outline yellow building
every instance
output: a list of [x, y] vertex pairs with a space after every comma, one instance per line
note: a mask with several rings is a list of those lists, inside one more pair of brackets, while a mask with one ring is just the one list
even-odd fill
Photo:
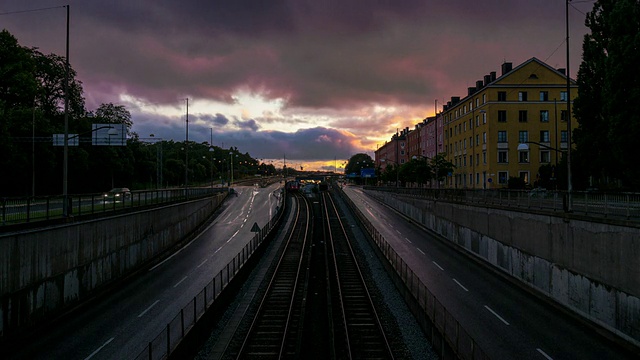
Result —
[[[557, 165], [567, 148], [567, 80], [563, 69], [556, 70], [538, 59], [532, 58], [512, 69], [512, 63], [503, 63], [500, 78], [493, 72], [476, 82], [476, 86], [468, 88], [468, 94], [465, 98], [454, 97], [445, 105], [442, 114], [444, 121], [444, 147], [447, 159], [457, 166], [455, 170], [446, 180], [447, 187], [486, 189], [507, 187], [509, 177], [521, 177], [528, 186], [534, 186], [540, 165]], [[577, 95], [577, 85], [571, 80], [570, 95], [572, 101]], [[571, 123], [572, 130], [577, 128], [577, 123], [573, 117]]]

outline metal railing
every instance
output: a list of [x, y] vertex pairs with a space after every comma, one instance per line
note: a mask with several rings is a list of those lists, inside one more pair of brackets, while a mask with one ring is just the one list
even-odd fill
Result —
[[[566, 191], [554, 191], [534, 189], [530, 190], [510, 190], [504, 189], [482, 190], [429, 189], [413, 188], [378, 187], [365, 187], [368, 189], [380, 191], [387, 191], [395, 193], [428, 199], [477, 205], [487, 205], [524, 210], [522, 209], [558, 212], [567, 212], [567, 202], [569, 198]], [[574, 191], [571, 195], [571, 205], [572, 213], [587, 216], [629, 220], [640, 220], [640, 193], [615, 193], [593, 192], [578, 192]]]
[[167, 359], [189, 332], [208, 310], [214, 305], [215, 301], [238, 273], [274, 228], [284, 212], [284, 194], [278, 198], [280, 202], [277, 211], [267, 225], [261, 229], [225, 267], [213, 276], [212, 280], [186, 305], [182, 308], [158, 335], [148, 343], [134, 360], [146, 360]]
[[425, 335], [429, 338], [432, 345], [441, 358], [452, 358], [449, 352], [453, 351], [458, 359], [471, 360], [477, 360], [490, 359], [487, 355], [456, 319], [419, 278], [376, 228], [357, 207], [349, 197], [342, 193], [342, 198], [347, 202], [371, 237], [380, 251], [384, 256], [415, 302], [419, 305], [425, 320], [432, 325], [433, 331], [425, 331]]
[[[217, 193], [227, 191], [227, 188], [219, 188], [203, 187], [201, 188], [180, 188], [143, 191], [135, 191], [125, 194], [121, 194], [117, 197], [107, 194], [93, 194], [67, 195], [69, 215], [74, 217], [101, 213], [143, 206], [154, 205], [204, 197]], [[0, 198], [0, 226], [63, 218], [63, 195], [51, 196], [16, 198]]]

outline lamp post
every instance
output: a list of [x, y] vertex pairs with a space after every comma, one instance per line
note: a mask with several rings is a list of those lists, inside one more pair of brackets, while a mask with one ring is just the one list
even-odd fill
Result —
[[163, 138], [155, 138], [155, 134], [150, 134], [149, 136], [155, 140], [158, 140], [156, 148], [156, 189], [157, 189], [161, 188], [162, 182], [162, 142]]
[[566, 6], [565, 10], [566, 14], [566, 88], [567, 96], [566, 100], [567, 104], [567, 202], [566, 206], [567, 212], [572, 212], [572, 185], [571, 162], [571, 115], [570, 84], [569, 41], [569, 0], [566, 0]]

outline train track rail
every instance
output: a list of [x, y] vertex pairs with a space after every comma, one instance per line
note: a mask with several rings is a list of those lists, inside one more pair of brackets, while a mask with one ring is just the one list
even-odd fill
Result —
[[325, 236], [330, 255], [328, 272], [333, 275], [330, 281], [331, 287], [333, 326], [336, 354], [336, 358], [347, 359], [393, 359], [393, 353], [360, 268], [343, 223], [334, 201], [328, 193], [322, 193], [323, 217], [325, 221]]
[[303, 314], [305, 281], [304, 276], [308, 259], [305, 255], [308, 237], [310, 237], [311, 213], [308, 202], [300, 195], [295, 195], [298, 202], [297, 211], [292, 229], [287, 238], [284, 250], [279, 259], [274, 272], [239, 351], [237, 351], [236, 359], [270, 359], [293, 358], [299, 350]]
[[236, 340], [227, 350], [225, 359], [394, 359], [393, 353], [368, 289], [337, 207], [330, 195], [323, 192], [311, 201], [299, 194], [294, 194], [297, 205], [291, 228], [284, 240], [276, 264], [271, 266], [257, 298], [261, 299], [244, 315], [243, 323], [247, 324], [236, 332]]

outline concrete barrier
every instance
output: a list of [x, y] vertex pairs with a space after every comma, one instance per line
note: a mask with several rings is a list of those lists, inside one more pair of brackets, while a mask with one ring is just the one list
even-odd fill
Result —
[[434, 201], [395, 195], [387, 192], [366, 191], [413, 220], [459, 246], [483, 261], [518, 280], [552, 300], [613, 332], [640, 347], [640, 228], [589, 221], [562, 215], [545, 215], [492, 208]]
[[11, 335], [43, 320], [54, 316], [86, 299], [120, 279], [152, 263], [157, 257], [175, 246], [199, 228], [214, 212], [222, 202], [227, 194], [218, 194], [213, 197], [102, 218], [46, 228], [0, 235], [0, 293], [2, 297], [0, 312], [0, 337]]

